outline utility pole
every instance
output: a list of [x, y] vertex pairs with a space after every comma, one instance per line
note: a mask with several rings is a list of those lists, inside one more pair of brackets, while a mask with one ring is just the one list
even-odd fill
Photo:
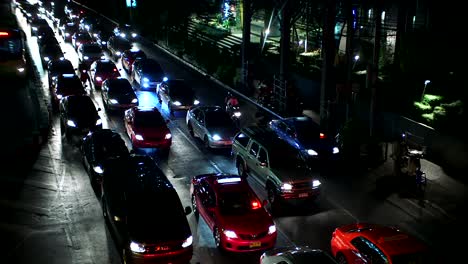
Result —
[[367, 88], [371, 89], [369, 125], [369, 136], [373, 137], [375, 133], [374, 122], [375, 124], [375, 115], [377, 95], [378, 77], [379, 64], [381, 41], [382, 7], [382, 0], [378, 0], [375, 7], [375, 11], [374, 24], [375, 22], [374, 31], [374, 43], [373, 56], [372, 63], [368, 66], [367, 73]]
[[323, 36], [322, 49], [322, 75], [321, 84], [320, 107], [320, 126], [323, 131], [328, 131], [330, 119], [328, 105], [329, 107], [328, 99], [330, 98], [329, 93], [335, 88], [334, 71], [335, 47], [334, 31], [336, 11], [335, 0], [326, 0], [326, 14], [324, 24]]
[[[351, 101], [349, 97], [352, 91], [352, 75], [353, 67], [355, 63], [354, 60], [354, 56], [353, 52], [354, 52], [353, 46], [355, 26], [354, 23], [354, 16], [353, 9], [352, 0], [348, 0], [345, 7], [346, 13], [346, 64], [346, 68], [347, 66], [346, 73], [346, 104], [350, 105]], [[347, 118], [350, 116], [346, 116], [346, 120]]]
[[242, 84], [244, 88], [248, 93], [249, 83], [249, 62], [250, 56], [249, 52], [251, 40], [251, 21], [252, 11], [251, 0], [243, 0], [243, 7], [242, 14], [243, 22], [242, 20], [243, 25], [242, 32], [243, 30], [242, 39], [242, 44], [241, 51], [242, 55], [241, 61], [242, 59]]

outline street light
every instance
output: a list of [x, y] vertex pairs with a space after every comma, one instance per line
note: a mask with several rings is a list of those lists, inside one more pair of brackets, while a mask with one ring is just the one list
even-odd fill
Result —
[[429, 80], [425, 80], [424, 85], [424, 87], [423, 92], [421, 97], [421, 101], [423, 101], [427, 85], [432, 82]]

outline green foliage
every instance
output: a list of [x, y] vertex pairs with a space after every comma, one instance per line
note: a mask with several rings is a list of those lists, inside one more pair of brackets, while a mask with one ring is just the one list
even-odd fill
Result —
[[425, 94], [423, 100], [424, 103], [432, 106], [436, 104], [439, 104], [444, 98], [443, 96], [430, 94]]
[[428, 112], [428, 111], [432, 110], [432, 106], [426, 102], [425, 101], [423, 102], [414, 102], [414, 106], [415, 106], [417, 110], [424, 112]]

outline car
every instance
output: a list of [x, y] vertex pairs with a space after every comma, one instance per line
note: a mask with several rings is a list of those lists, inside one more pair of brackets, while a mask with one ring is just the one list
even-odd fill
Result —
[[64, 53], [61, 48], [59, 44], [53, 43], [48, 43], [43, 45], [40, 49], [41, 62], [44, 69], [47, 65], [49, 61], [54, 60], [59, 60], [64, 57]]
[[107, 44], [107, 48], [110, 53], [111, 57], [115, 59], [120, 57], [121, 55], [124, 51], [132, 48], [132, 44], [126, 39], [119, 36], [112, 36], [108, 39]]
[[194, 106], [198, 105], [200, 102], [195, 95], [195, 93], [192, 88], [188, 85], [186, 81], [182, 79], [173, 79], [162, 82], [158, 87], [157, 85], [156, 94], [160, 103], [166, 104], [169, 111], [172, 115], [175, 111], [182, 110], [187, 110]]
[[305, 246], [292, 246], [288, 247], [283, 247], [277, 248], [264, 252], [260, 257], [260, 264], [305, 264], [309, 263], [314, 264], [338, 264], [335, 260], [330, 254], [325, 251], [321, 249], [316, 249]]
[[402, 263], [427, 264], [436, 263], [438, 258], [431, 253], [429, 248], [425, 243], [413, 236], [397, 228], [396, 226], [392, 226], [358, 222], [342, 226], [336, 228], [332, 234], [331, 243], [331, 250], [332, 254], [340, 264], [350, 263], [380, 263], [397, 264]]
[[151, 107], [135, 106], [124, 111], [124, 124], [127, 134], [130, 139], [134, 149], [143, 148], [157, 148], [161, 149], [165, 152], [168, 152], [172, 142], [172, 136], [171, 132], [167, 126], [169, 120], [165, 120], [164, 118], [156, 107]]
[[46, 26], [42, 26], [37, 29], [36, 33], [38, 46], [39, 46], [39, 49], [46, 44], [59, 44], [59, 43], [56, 38], [55, 35], [54, 31], [48, 25]]
[[102, 120], [98, 112], [102, 110], [96, 107], [91, 98], [87, 95], [74, 95], [70, 96], [67, 96], [61, 99], [59, 107], [60, 123], [62, 137], [65, 136], [68, 142], [72, 142], [76, 135], [80, 139], [91, 131], [102, 129]]
[[168, 80], [161, 66], [157, 61], [153, 59], [148, 58], [146, 59], [136, 59], [133, 65], [133, 69], [131, 73], [131, 80], [139, 85], [140, 89], [156, 89], [158, 85], [159, 85], [163, 82]]
[[96, 60], [100, 60], [106, 58], [103, 51], [98, 43], [94, 42], [90, 42], [92, 43], [85, 43], [79, 46], [77, 50], [77, 52], [80, 63], [83, 63], [89, 65]]
[[278, 137], [269, 127], [248, 126], [243, 128], [235, 135], [232, 147], [232, 153], [239, 175], [244, 177], [251, 176], [258, 180], [266, 191], [271, 207], [273, 215], [281, 212], [282, 207], [290, 201], [314, 201], [319, 195], [321, 191], [321, 182], [318, 176], [313, 173], [305, 160], [299, 151], [283, 140]]
[[88, 33], [84, 31], [76, 31], [72, 36], [72, 40], [71, 42], [76, 51], [80, 45], [86, 43], [92, 43], [93, 41], [93, 40], [89, 34], [90, 33]]
[[90, 132], [82, 139], [82, 143], [80, 146], [81, 157], [83, 165], [89, 176], [91, 184], [94, 190], [99, 194], [101, 190], [101, 186], [103, 170], [103, 165], [106, 159], [122, 157], [126, 157], [130, 155], [127, 145], [119, 133], [111, 129], [102, 129]]
[[104, 30], [101, 30], [93, 34], [93, 36], [96, 42], [101, 45], [102, 50], [107, 49], [107, 43], [109, 39], [112, 35], [112, 34]]
[[123, 69], [127, 71], [127, 72], [131, 72], [132, 70], [133, 62], [138, 58], [147, 58], [146, 54], [141, 50], [137, 48], [130, 48], [132, 49], [125, 50], [121, 55], [121, 61]]
[[74, 74], [63, 74], [52, 80], [51, 88], [51, 99], [52, 109], [56, 112], [58, 109], [60, 101], [63, 98], [70, 95], [87, 95], [87, 93], [81, 82], [79, 77]]
[[231, 148], [234, 137], [238, 131], [238, 129], [236, 125], [224, 108], [219, 106], [195, 106], [187, 112], [186, 119], [186, 123], [189, 133], [192, 137], [196, 137], [200, 139], [204, 142], [205, 147], [209, 149], [214, 148]]
[[166, 176], [150, 156], [132, 154], [126, 158], [107, 159], [104, 165], [101, 202], [103, 214], [118, 249], [121, 253], [122, 263], [164, 263], [183, 264], [190, 263], [193, 253], [193, 236], [186, 216], [191, 213], [191, 209], [188, 205], [184, 208], [176, 190]]
[[340, 150], [334, 136], [329, 137], [326, 133], [322, 132], [320, 125], [311, 118], [304, 116], [299, 117], [291, 117], [280, 119], [274, 119], [269, 122], [269, 127], [281, 138], [301, 151], [305, 157], [316, 160], [326, 161], [329, 160], [338, 160], [339, 156]]
[[98, 18], [92, 16], [86, 15], [81, 18], [78, 24], [79, 24], [79, 30], [89, 32], [93, 27], [99, 23], [99, 19], [96, 19]]
[[113, 31], [115, 35], [123, 38], [135, 40], [138, 36], [138, 34], [137, 31], [130, 25], [126, 24], [122, 24], [120, 25], [116, 25], [118, 26], [114, 27]]
[[276, 245], [277, 233], [276, 227], [271, 216], [265, 208], [266, 201], [262, 202], [253, 190], [249, 185], [246, 179], [237, 175], [225, 174], [216, 174], [203, 174], [192, 177], [190, 188], [190, 192], [192, 203], [192, 210], [196, 216], [201, 216], [207, 224], [213, 235], [216, 247], [222, 251], [235, 252], [257, 252], [271, 249]]
[[59, 27], [59, 31], [65, 42], [72, 42], [72, 36], [79, 30], [78, 26], [74, 23], [73, 22], [69, 22], [63, 25], [64, 26]]
[[89, 79], [92, 87], [96, 90], [102, 89], [101, 88], [102, 82], [110, 78], [116, 78], [121, 76], [119, 71], [116, 66], [114, 62], [113, 62], [109, 60], [106, 59], [102, 60], [97, 60], [92, 63], [91, 64], [88, 72], [89, 74]]
[[75, 70], [71, 61], [63, 58], [61, 58], [57, 60], [50, 60], [48, 64], [47, 63], [48, 79], [49, 88], [50, 88], [52, 84], [52, 80], [58, 76], [64, 74], [75, 74]]
[[125, 78], [120, 77], [118, 78], [105, 80], [102, 84], [101, 94], [104, 107], [107, 110], [117, 110], [121, 109], [125, 110], [134, 106], [138, 106], [138, 100], [137, 96], [132, 87], [129, 81]]
[[42, 18], [36, 18], [32, 19], [30, 24], [31, 30], [31, 36], [36, 36], [38, 31], [40, 27], [49, 27], [49, 25], [46, 19]]

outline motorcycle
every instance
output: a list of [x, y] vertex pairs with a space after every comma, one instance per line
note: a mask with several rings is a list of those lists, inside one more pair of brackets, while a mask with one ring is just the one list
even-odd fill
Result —
[[233, 120], [238, 127], [240, 126], [240, 119], [242, 115], [241, 110], [240, 112], [240, 107], [237, 105], [229, 105], [229, 103], [226, 107], [226, 111], [230, 116], [232, 120]]

